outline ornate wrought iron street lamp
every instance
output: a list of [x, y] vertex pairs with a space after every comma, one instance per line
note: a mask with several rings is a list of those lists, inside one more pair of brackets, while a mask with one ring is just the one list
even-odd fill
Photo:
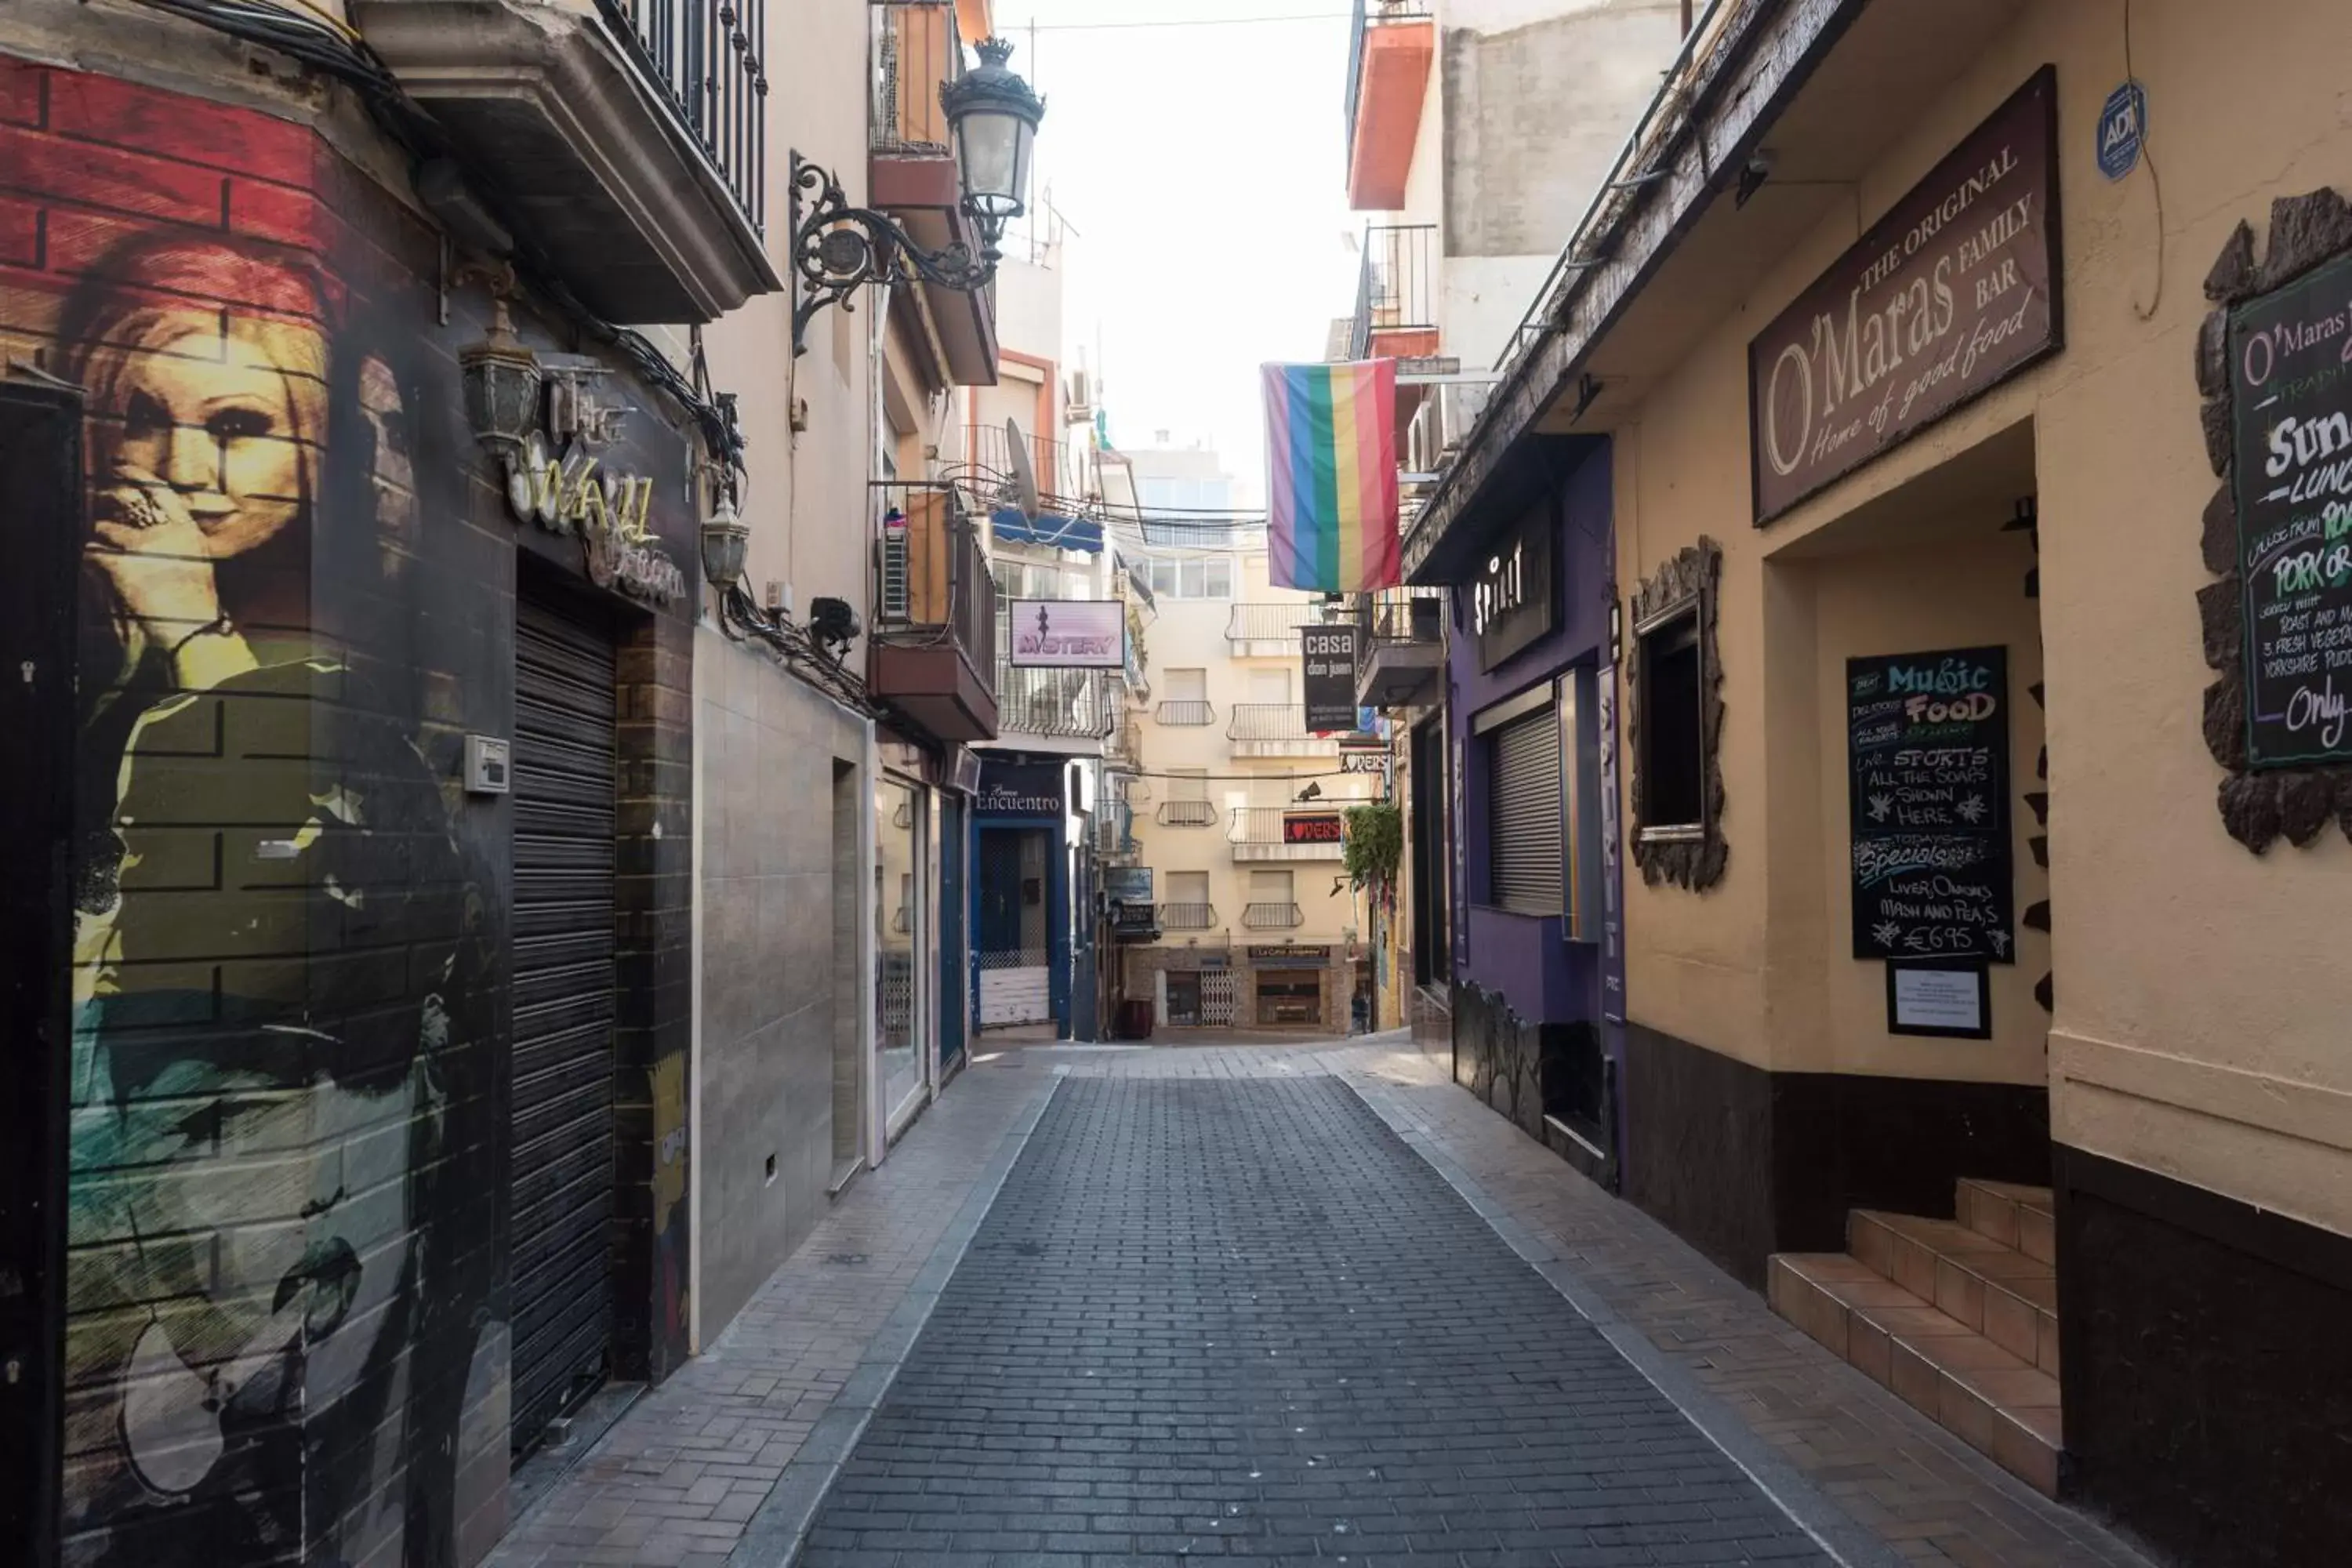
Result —
[[[805, 328], [821, 309], [837, 303], [849, 310], [848, 297], [868, 282], [899, 287], [919, 280], [962, 292], [976, 292], [992, 282], [1001, 256], [999, 247], [1005, 226], [1025, 212], [1034, 137], [1046, 106], [1025, 81], [1005, 65], [1013, 48], [1009, 42], [992, 37], [977, 45], [982, 65], [940, 88], [941, 105], [955, 140], [962, 213], [976, 226], [982, 242], [978, 253], [961, 242], [926, 251], [890, 216], [852, 205], [831, 173], [793, 154], [791, 174], [793, 209], [793, 258], [802, 291], [793, 319], [795, 354], [805, 352]], [[803, 193], [812, 198], [803, 214]]]

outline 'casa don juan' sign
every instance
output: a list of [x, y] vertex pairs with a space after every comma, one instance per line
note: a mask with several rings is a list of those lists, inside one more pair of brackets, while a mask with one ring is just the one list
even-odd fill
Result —
[[1749, 345], [1754, 518], [1759, 526], [2063, 345], [2058, 233], [2055, 70], [2045, 66], [1943, 161]]

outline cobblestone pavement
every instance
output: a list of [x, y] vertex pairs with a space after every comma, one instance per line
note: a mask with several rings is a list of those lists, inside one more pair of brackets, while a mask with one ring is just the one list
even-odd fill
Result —
[[1238, 1555], [1291, 1563], [1609, 1564], [1824, 1562], [1814, 1542], [1499, 1238], [1342, 1083], [1324, 1076], [1240, 1082], [1120, 1076], [1066, 1080], [810, 1532], [805, 1568], [908, 1568], [974, 1559], [1071, 1568]]
[[[1444, 1066], [1393, 1036], [1279, 1048], [1007, 1048], [956, 1081], [878, 1170], [858, 1182], [709, 1352], [641, 1401], [501, 1546], [500, 1568], [572, 1563], [784, 1565], [823, 1497], [807, 1568], [919, 1568], [928, 1563], [1072, 1568], [1267, 1552], [1360, 1568], [1407, 1553], [1475, 1564], [1739, 1561], [1744, 1541], [1596, 1539], [1598, 1499], [1619, 1489], [1706, 1495], [1693, 1527], [1760, 1531], [1761, 1549], [1822, 1560], [1767, 1490], [1852, 1564], [2145, 1565], [2088, 1520], [2032, 1494], [1770, 1313], [1762, 1301], [1633, 1209], [1601, 1192], [1449, 1082]], [[1463, 1541], [1436, 1553], [1377, 1521], [1462, 1523]], [[992, 1209], [989, 1194], [1058, 1079], [1061, 1089]], [[1547, 1456], [1564, 1479], [1496, 1470], [1519, 1446]], [[1565, 1507], [1510, 1502], [1480, 1525], [1484, 1497], [1569, 1499]], [[1109, 1446], [1059, 1458], [1066, 1438]], [[1478, 1475], [1508, 1492], [1457, 1491]]]

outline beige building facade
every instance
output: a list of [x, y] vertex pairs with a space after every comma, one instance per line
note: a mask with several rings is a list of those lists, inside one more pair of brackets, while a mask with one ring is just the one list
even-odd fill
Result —
[[[2341, 1452], [2322, 1436], [2346, 1361], [2276, 1357], [2345, 1310], [2352, 1251], [2352, 1089], [2331, 917], [2347, 889], [2347, 758], [2333, 698], [2343, 583], [2331, 458], [2344, 422], [2337, 363], [2352, 150], [2339, 85], [2352, 46], [2330, 5], [1799, 5], [1716, 7], [1632, 150], [1648, 178], [1592, 215], [1537, 306], [1556, 325], [1507, 363], [1494, 407], [1407, 547], [1409, 571], [1498, 492], [1512, 448], [1603, 437], [1610, 457], [1624, 782], [1624, 1191], [1822, 1339], [2025, 1479], [2116, 1517], [2172, 1562], [2329, 1563], [2349, 1530]], [[1965, 1364], [1882, 1312], [1888, 1288], [1986, 1352]]]
[[[1150, 1007], [1156, 1029], [1177, 1034], [1193, 1027], [1345, 1032], [1360, 983], [1370, 986], [1369, 910], [1345, 879], [1343, 835], [1348, 807], [1380, 798], [1381, 772], [1347, 773], [1349, 756], [1377, 763], [1378, 751], [1305, 729], [1302, 631], [1326, 616], [1322, 595], [1270, 586], [1263, 544], [1251, 529], [1213, 529], [1155, 509], [1229, 506], [1232, 483], [1210, 452], [1146, 448], [1121, 454], [1148, 510], [1139, 541], [1121, 548], [1129, 568], [1152, 593], [1146, 640], [1150, 704], [1141, 716], [1141, 766], [1128, 784], [1138, 865], [1151, 870], [1157, 940], [1118, 944], [1114, 994]], [[1183, 548], [1182, 538], [1230, 537], [1227, 548]]]

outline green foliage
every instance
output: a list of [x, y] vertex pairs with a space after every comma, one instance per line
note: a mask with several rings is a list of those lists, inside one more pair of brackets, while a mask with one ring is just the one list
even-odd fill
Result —
[[1396, 885], [1402, 847], [1402, 811], [1394, 804], [1378, 803], [1351, 806], [1345, 815], [1345, 868], [1353, 888], [1384, 893]]

